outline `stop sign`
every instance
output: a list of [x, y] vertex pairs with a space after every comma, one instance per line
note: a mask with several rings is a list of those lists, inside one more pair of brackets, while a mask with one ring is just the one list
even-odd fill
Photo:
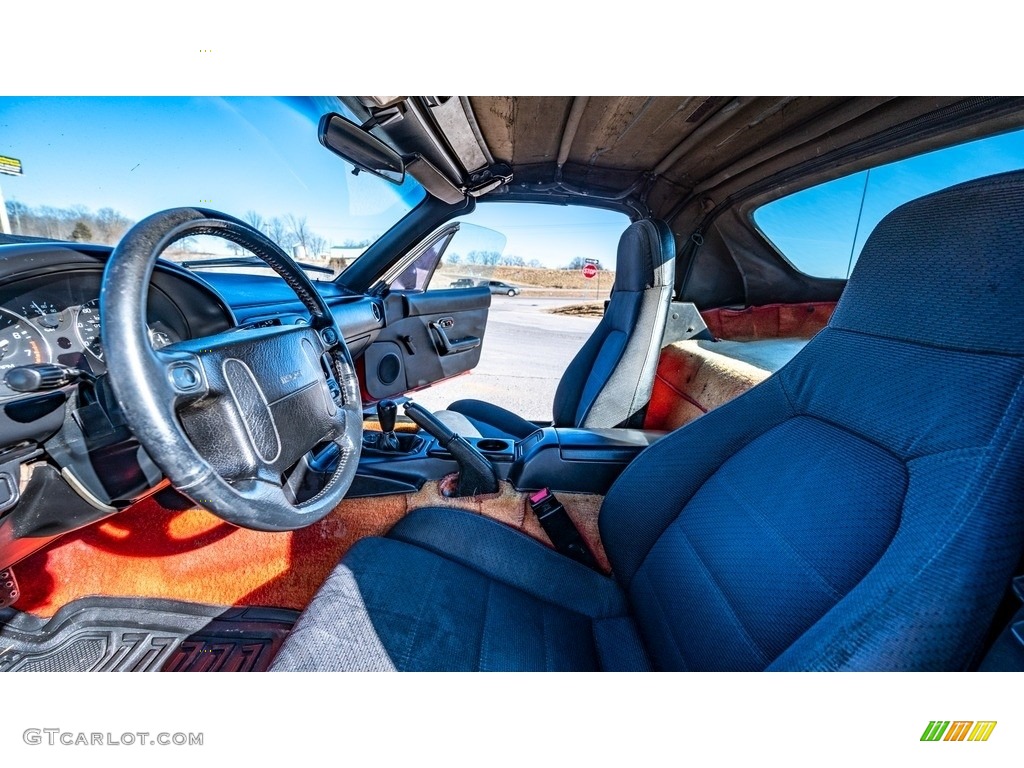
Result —
[[598, 267], [593, 264], [586, 264], [583, 268], [582, 272], [583, 276], [587, 279], [592, 279], [597, 275], [598, 271]]

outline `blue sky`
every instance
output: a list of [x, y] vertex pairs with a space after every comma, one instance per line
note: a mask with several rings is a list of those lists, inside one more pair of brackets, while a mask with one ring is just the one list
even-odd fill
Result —
[[[284, 102], [266, 98], [88, 98], [0, 99], [0, 152], [23, 160], [25, 176], [0, 178], [5, 197], [31, 205], [113, 207], [134, 220], [168, 207], [202, 204], [241, 217], [251, 209], [264, 216], [305, 215], [312, 230], [331, 241], [376, 237], [408, 208], [398, 188], [365, 174], [354, 177], [346, 163], [322, 147], [317, 140], [317, 109], [296, 109], [298, 101]], [[414, 201], [423, 195], [417, 188]]]
[[[854, 262], [875, 225], [890, 211], [907, 201], [960, 182], [996, 173], [1024, 168], [1024, 129], [937, 151], [876, 168], [871, 170], [865, 194], [865, 178], [868, 172], [862, 172], [803, 191], [766, 205], [754, 212], [755, 221], [765, 234], [796, 267], [811, 275], [846, 278], [855, 231]], [[859, 228], [857, 222], [862, 196], [864, 205]]]
[[[325, 107], [296, 100], [149, 97], [141, 98], [0, 98], [0, 153], [23, 160], [25, 176], [0, 178], [5, 197], [34, 206], [113, 208], [136, 220], [156, 211], [180, 205], [205, 205], [241, 217], [252, 209], [265, 217], [291, 215], [306, 216], [311, 229], [334, 244], [377, 237], [409, 208], [398, 188], [366, 174], [353, 177], [347, 164], [318, 144], [315, 122]], [[471, 220], [476, 224], [501, 230], [507, 237], [506, 253], [539, 260], [547, 266], [563, 266], [575, 256], [597, 258], [611, 267], [619, 234], [628, 223], [624, 215], [592, 208], [534, 205], [481, 205]], [[423, 193], [410, 183], [412, 203]]]

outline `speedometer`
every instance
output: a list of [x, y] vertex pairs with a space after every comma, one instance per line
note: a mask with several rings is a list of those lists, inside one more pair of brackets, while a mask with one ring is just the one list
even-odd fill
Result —
[[3, 380], [9, 370], [19, 366], [51, 362], [50, 350], [41, 332], [26, 319], [8, 310], [0, 309], [0, 400], [19, 394], [7, 387]]
[[81, 306], [78, 311], [76, 326], [76, 332], [85, 349], [102, 361], [103, 355], [100, 333], [101, 323], [99, 307], [99, 299], [97, 298]]

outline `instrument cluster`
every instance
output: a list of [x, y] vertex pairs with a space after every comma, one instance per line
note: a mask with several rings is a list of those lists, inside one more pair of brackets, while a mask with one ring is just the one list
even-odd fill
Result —
[[[23, 396], [6, 385], [4, 378], [9, 370], [19, 366], [46, 363], [57, 363], [99, 374], [105, 371], [104, 352], [101, 335], [102, 322], [99, 298], [99, 274], [82, 272], [75, 276], [67, 276], [43, 283], [28, 281], [13, 295], [5, 290], [0, 298], [0, 402]], [[181, 323], [161, 316], [160, 308], [150, 306], [149, 337], [154, 348], [164, 347], [181, 339]]]

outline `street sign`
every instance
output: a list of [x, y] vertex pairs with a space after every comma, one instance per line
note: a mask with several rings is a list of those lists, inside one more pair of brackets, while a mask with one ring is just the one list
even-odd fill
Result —
[[584, 278], [591, 279], [597, 276], [598, 272], [598, 268], [594, 263], [589, 263], [584, 266], [582, 271]]
[[592, 258], [585, 258], [584, 260], [584, 264], [592, 264], [598, 267], [600, 263], [598, 259]]
[[0, 173], [11, 175], [23, 175], [23, 170], [21, 161], [14, 158], [0, 155]]

